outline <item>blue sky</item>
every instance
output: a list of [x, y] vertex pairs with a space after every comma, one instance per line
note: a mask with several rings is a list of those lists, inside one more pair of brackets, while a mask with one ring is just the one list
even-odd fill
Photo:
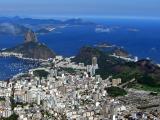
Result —
[[121, 16], [138, 17], [160, 17], [160, 0], [0, 0], [0, 16], [14, 16], [18, 15], [24, 17], [35, 17], [42, 17], [63, 16], [72, 16], [76, 17], [83, 16], [103, 16], [105, 17], [110, 16], [117, 17]]

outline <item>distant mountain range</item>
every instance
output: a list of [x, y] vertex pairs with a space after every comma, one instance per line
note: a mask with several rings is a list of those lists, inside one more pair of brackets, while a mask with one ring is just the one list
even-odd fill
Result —
[[14, 23], [10, 23], [4, 22], [2, 23], [0, 23], [0, 34], [7, 34], [18, 35], [23, 34], [29, 29], [24, 26], [19, 24]]
[[64, 21], [52, 19], [40, 19], [26, 18], [21, 18], [17, 16], [18, 17], [11, 17], [13, 18], [7, 17], [0, 17], [0, 23], [6, 22], [11, 23], [17, 24], [15, 23], [24, 24], [38, 25], [41, 24], [70, 24], [72, 25], [76, 24], [74, 25], [87, 24], [94, 24], [94, 23], [82, 20], [83, 19], [77, 18], [73, 19], [69, 19]]
[[83, 19], [70, 19], [65, 21], [50, 19], [39, 19], [25, 18], [15, 17], [11, 18], [7, 17], [0, 17], [0, 34], [7, 34], [18, 35], [23, 34], [30, 29], [34, 30], [37, 33], [47, 33], [52, 32], [54, 28], [58, 26], [71, 25], [93, 25], [94, 23], [82, 20]]

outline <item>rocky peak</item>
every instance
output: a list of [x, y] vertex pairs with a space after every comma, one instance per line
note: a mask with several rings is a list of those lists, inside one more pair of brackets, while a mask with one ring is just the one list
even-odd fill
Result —
[[38, 41], [37, 38], [36, 34], [31, 30], [29, 30], [25, 35], [25, 43], [32, 42], [37, 42]]
[[50, 58], [54, 58], [56, 55], [53, 51], [46, 46], [46, 45], [39, 42], [38, 43], [37, 37], [35, 33], [33, 31], [29, 30], [25, 35], [25, 39], [24, 37], [25, 40], [23, 44], [21, 44], [9, 49], [6, 49], [5, 52], [10, 52], [19, 53], [23, 55], [23, 57], [27, 58], [40, 59], [44, 59], [46, 60]]

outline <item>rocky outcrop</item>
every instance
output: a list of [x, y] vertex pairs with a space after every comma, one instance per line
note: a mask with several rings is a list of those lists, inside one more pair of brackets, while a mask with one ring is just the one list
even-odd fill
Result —
[[128, 52], [121, 48], [115, 48], [115, 50], [113, 50], [113, 53], [117, 56], [125, 57], [129, 57], [129, 56]]
[[26, 31], [25, 38], [25, 43], [30, 42], [38, 42], [36, 34], [31, 30], [30, 29], [27, 33]]
[[10, 52], [19, 53], [23, 55], [23, 57], [27, 58], [40, 59], [45, 59], [54, 58], [56, 55], [52, 50], [48, 48], [45, 44], [38, 42], [37, 37], [35, 33], [33, 31], [29, 30], [25, 35], [25, 39], [24, 43], [15, 47], [5, 50], [4, 52]]

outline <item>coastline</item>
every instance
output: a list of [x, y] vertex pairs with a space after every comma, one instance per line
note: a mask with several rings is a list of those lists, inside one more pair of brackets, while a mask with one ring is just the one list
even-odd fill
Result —
[[36, 59], [23, 57], [23, 54], [19, 53], [9, 52], [0, 52], [0, 57], [13, 57], [25, 60], [36, 61], [42, 62], [46, 62], [48, 60], [40, 59]]
[[122, 59], [129, 62], [137, 62], [138, 60], [128, 57], [120, 56], [115, 55], [111, 55], [109, 56], [114, 57], [118, 59]]
[[[7, 58], [18, 58], [16, 59], [27, 61], [34, 62], [36, 65], [31, 66], [34, 68], [26, 68], [27, 70], [22, 72], [20, 71], [18, 72], [14, 74], [16, 75], [10, 75], [12, 76], [8, 75], [10, 76], [3, 79], [0, 79], [0, 81], [4, 81], [11, 80], [15, 77], [17, 77], [17, 76], [25, 74], [25, 72], [26, 72], [32, 69], [40, 67], [39, 66], [39, 65], [35, 63], [40, 63], [48, 61], [46, 60], [40, 59], [26, 58], [22, 56], [24, 55], [21, 54], [10, 52], [11, 53], [7, 52], [0, 52], [0, 59]], [[15, 68], [13, 69], [17, 69], [17, 72], [18, 70], [19, 69], [23, 69], [21, 68]]]
[[[0, 57], [9, 57], [7, 58], [13, 57], [23, 60], [33, 61], [43, 63], [43, 62], [47, 62], [49, 59], [48, 60], [42, 59], [36, 59], [23, 57], [23, 54], [11, 52], [0, 52]], [[136, 60], [136, 57], [134, 58], [129, 57], [119, 56], [112, 54], [114, 55], [110, 55], [111, 57], [115, 57], [115, 58], [124, 60], [130, 62], [137, 62], [138, 61], [138, 57]], [[8, 79], [12, 80], [13, 78], [18, 76], [21, 75], [26, 74], [23, 72], [21, 73], [19, 73], [15, 75]], [[159, 63], [155, 64], [159, 67], [160, 67], [160, 64]], [[35, 68], [30, 68], [32, 69], [28, 69], [31, 70]], [[0, 80], [0, 81], [4, 81], [2, 80]], [[38, 68], [37, 66], [36, 68]]]

